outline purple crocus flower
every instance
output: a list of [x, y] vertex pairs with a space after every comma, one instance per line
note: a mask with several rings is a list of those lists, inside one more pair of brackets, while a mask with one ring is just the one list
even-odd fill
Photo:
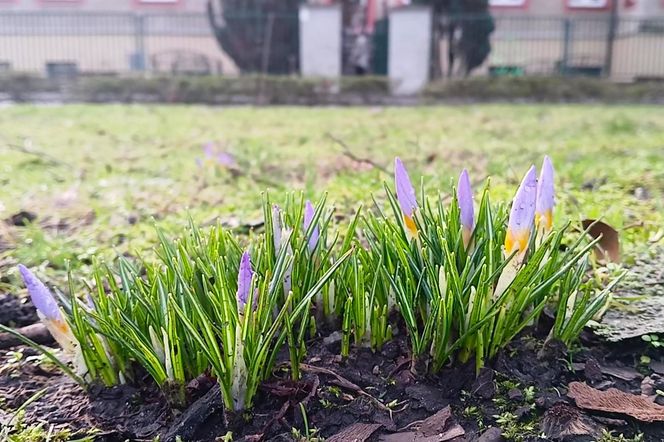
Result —
[[[303, 222], [303, 227], [306, 233], [309, 228], [314, 218], [315, 210], [313, 206], [308, 199], [305, 203]], [[313, 230], [308, 240], [309, 251], [313, 251], [314, 250], [318, 242], [320, 234], [318, 225]]]
[[555, 204], [554, 185], [554, 171], [552, 163], [549, 157], [545, 155], [543, 162], [537, 188], [536, 219], [535, 221], [538, 228], [540, 228], [545, 232], [551, 231], [553, 222], [553, 209]]
[[56, 322], [64, 323], [63, 317], [59, 307], [51, 292], [28, 268], [19, 263], [18, 268], [33, 304], [34, 304], [39, 313], [46, 319]]
[[467, 170], [464, 168], [459, 177], [457, 189], [457, 196], [460, 212], [460, 217], [461, 225], [466, 229], [472, 232], [475, 223], [474, 214], [473, 194], [469, 177]]
[[227, 152], [219, 152], [216, 157], [216, 160], [218, 164], [227, 168], [234, 168], [237, 164], [235, 157], [231, 154]]
[[214, 156], [214, 151], [215, 151], [213, 142], [208, 142], [203, 145], [203, 152], [206, 158], [211, 160]]
[[525, 254], [532, 230], [534, 221], [537, 195], [537, 184], [536, 169], [533, 164], [524, 177], [519, 187], [512, 203], [505, 242], [505, 251], [509, 256], [513, 251], [518, 250], [521, 257]]
[[249, 252], [245, 251], [242, 256], [239, 267], [237, 297], [238, 305], [240, 312], [244, 311], [246, 304], [250, 298], [250, 293], [252, 280], [254, 273], [251, 263]]
[[408, 174], [402, 162], [399, 157], [396, 157], [394, 169], [396, 193], [399, 204], [404, 217], [405, 224], [409, 232], [414, 235], [418, 232], [413, 218], [414, 211], [418, 209], [417, 199], [416, 201], [415, 191]]

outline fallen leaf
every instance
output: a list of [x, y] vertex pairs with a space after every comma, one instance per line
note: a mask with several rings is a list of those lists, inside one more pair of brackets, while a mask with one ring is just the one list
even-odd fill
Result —
[[375, 424], [355, 423], [332, 436], [326, 439], [329, 442], [363, 442], [370, 438], [374, 432], [378, 430], [383, 425], [379, 424]]
[[541, 422], [541, 428], [548, 438], [554, 440], [560, 440], [575, 436], [595, 436], [600, 432], [596, 424], [587, 416], [578, 409], [563, 403], [558, 403], [547, 410]]
[[452, 415], [450, 406], [447, 406], [420, 423], [415, 431], [402, 432], [381, 436], [380, 440], [383, 442], [443, 442], [452, 440], [465, 435], [465, 430], [455, 422]]
[[601, 366], [601, 372], [603, 373], [622, 380], [630, 381], [644, 377], [637, 371], [633, 368], [625, 367], [609, 367]]
[[595, 247], [595, 254], [599, 260], [612, 262], [616, 263], [620, 262], [620, 248], [619, 235], [618, 231], [611, 226], [601, 221], [592, 219], [584, 219], [582, 222], [583, 229], [588, 230], [588, 234], [594, 239], [601, 238]]
[[627, 415], [641, 421], [648, 422], [664, 421], [664, 406], [659, 405], [644, 397], [626, 393], [612, 387], [604, 392], [591, 387], [584, 383], [576, 382], [571, 382], [569, 386], [568, 396], [575, 400], [577, 406], [582, 409]]

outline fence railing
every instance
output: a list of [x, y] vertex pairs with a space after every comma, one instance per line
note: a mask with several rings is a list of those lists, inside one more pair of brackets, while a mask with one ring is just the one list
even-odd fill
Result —
[[[579, 75], [600, 76], [622, 81], [630, 81], [649, 78], [664, 79], [664, 19], [640, 18], [618, 18], [612, 22], [610, 17], [603, 18], [494, 16], [495, 29], [490, 38], [491, 50], [485, 62], [474, 71], [472, 75], [509, 75], [513, 76], [536, 75]], [[440, 75], [460, 75], [463, 68], [463, 63], [449, 65], [450, 51], [455, 52], [455, 42], [443, 38], [438, 41], [439, 56], [434, 57], [434, 72]], [[461, 18], [457, 23], [458, 27], [472, 29], [474, 21], [482, 18]]]
[[[233, 18], [235, 27], [228, 37], [241, 47], [231, 55], [221, 50], [205, 13], [158, 13], [143, 15], [131, 13], [65, 12], [0, 12], [0, 71], [32, 72], [57, 77], [84, 74], [114, 74], [130, 72], [146, 72], [201, 74], [236, 73], [244, 66], [253, 66], [254, 71], [280, 63], [279, 73], [297, 72], [298, 16], [279, 16], [267, 21], [264, 17], [241, 16]], [[612, 22], [610, 18], [562, 17], [530, 17], [502, 15], [493, 18], [495, 29], [490, 38], [491, 50], [485, 61], [473, 71], [471, 75], [538, 75], [547, 74], [604, 76], [617, 80], [664, 79], [664, 18], [619, 18]], [[435, 34], [433, 65], [434, 76], [463, 75], [456, 41], [447, 39], [448, 33], [444, 30]], [[372, 52], [374, 73], [385, 74], [387, 43], [386, 29], [377, 28]], [[477, 18], [468, 17], [457, 20], [457, 25], [472, 25]]]

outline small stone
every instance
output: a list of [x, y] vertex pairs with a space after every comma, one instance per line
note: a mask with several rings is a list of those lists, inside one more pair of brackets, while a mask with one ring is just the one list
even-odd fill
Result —
[[331, 346], [336, 344], [341, 341], [342, 337], [342, 336], [341, 332], [337, 331], [335, 331], [329, 335], [324, 338], [323, 339], [323, 344], [326, 346]]
[[660, 361], [652, 361], [650, 364], [650, 368], [656, 373], [663, 375], [664, 375], [664, 362]]
[[513, 388], [508, 391], [507, 395], [510, 400], [515, 401], [522, 401], [523, 399], [523, 393], [517, 388]]
[[472, 395], [478, 397], [485, 399], [489, 399], [493, 398], [496, 392], [496, 387], [494, 381], [494, 371], [487, 367], [483, 367], [480, 371], [479, 375], [473, 384], [471, 392]]
[[603, 376], [600, 365], [594, 358], [591, 358], [586, 361], [584, 369], [584, 376], [590, 383], [594, 383], [598, 382], [602, 380]]
[[372, 370], [372, 373], [376, 376], [378, 376], [380, 374], [380, 370], [378, 366], [376, 365], [375, 365]]
[[634, 191], [634, 195], [636, 199], [643, 201], [649, 200], [651, 197], [650, 191], [646, 188], [642, 187], [637, 187]]
[[504, 440], [502, 436], [502, 432], [500, 428], [496, 427], [491, 427], [482, 434], [477, 441], [480, 442], [500, 442]]
[[646, 376], [641, 383], [641, 395], [646, 396], [653, 396], [656, 394], [655, 391], [655, 384], [653, 380], [650, 376]]

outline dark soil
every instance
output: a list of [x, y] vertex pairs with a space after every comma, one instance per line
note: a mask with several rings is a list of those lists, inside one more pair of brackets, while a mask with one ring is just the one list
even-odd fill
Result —
[[[361, 348], [353, 350], [347, 361], [339, 357], [339, 342], [334, 339], [318, 339], [311, 343], [301, 382], [290, 382], [286, 366], [278, 367], [273, 378], [261, 387], [252, 412], [239, 416], [224, 415], [218, 388], [212, 378], [202, 377], [187, 385], [192, 404], [185, 411], [171, 408], [162, 394], [149, 383], [139, 388], [127, 386], [108, 388], [94, 387], [87, 393], [56, 370], [26, 362], [12, 365], [6, 352], [0, 353], [0, 402], [8, 410], [16, 408], [42, 388], [47, 388], [46, 394], [27, 408], [26, 423], [47, 422], [57, 428], [66, 428], [83, 433], [91, 428], [103, 429], [96, 441], [149, 440], [159, 434], [162, 441], [171, 441], [179, 434], [183, 441], [212, 441], [232, 430], [234, 441], [291, 440], [293, 427], [305, 434], [300, 403], [304, 404], [309, 428], [316, 429], [317, 435], [337, 441], [348, 440], [348, 436], [331, 437], [340, 432], [353, 430], [356, 423], [378, 424], [363, 427], [364, 435], [359, 440], [411, 441], [430, 440], [480, 441], [519, 440], [548, 440], [593, 441], [606, 429], [630, 436], [643, 432], [645, 441], [664, 441], [664, 423], [643, 423], [624, 415], [580, 410], [566, 394], [571, 381], [581, 381], [601, 390], [614, 387], [626, 392], [656, 397], [656, 390], [664, 390], [664, 362], [640, 340], [608, 345], [588, 333], [582, 337], [583, 346], [568, 352], [559, 344], [542, 350], [542, 335], [531, 331], [517, 339], [476, 376], [473, 364], [446, 369], [434, 376], [414, 377], [410, 371], [407, 341], [403, 333], [377, 353]], [[422, 438], [422, 427], [436, 424], [434, 439]], [[639, 365], [640, 355], [649, 353], [653, 360], [650, 366]], [[22, 348], [25, 356], [35, 354], [33, 350]], [[447, 405], [451, 407], [451, 417], [445, 413]]]
[[0, 294], [0, 324], [17, 328], [35, 323], [38, 319], [35, 308], [29, 299], [25, 298], [22, 299], [12, 294], [7, 293], [5, 294]]

